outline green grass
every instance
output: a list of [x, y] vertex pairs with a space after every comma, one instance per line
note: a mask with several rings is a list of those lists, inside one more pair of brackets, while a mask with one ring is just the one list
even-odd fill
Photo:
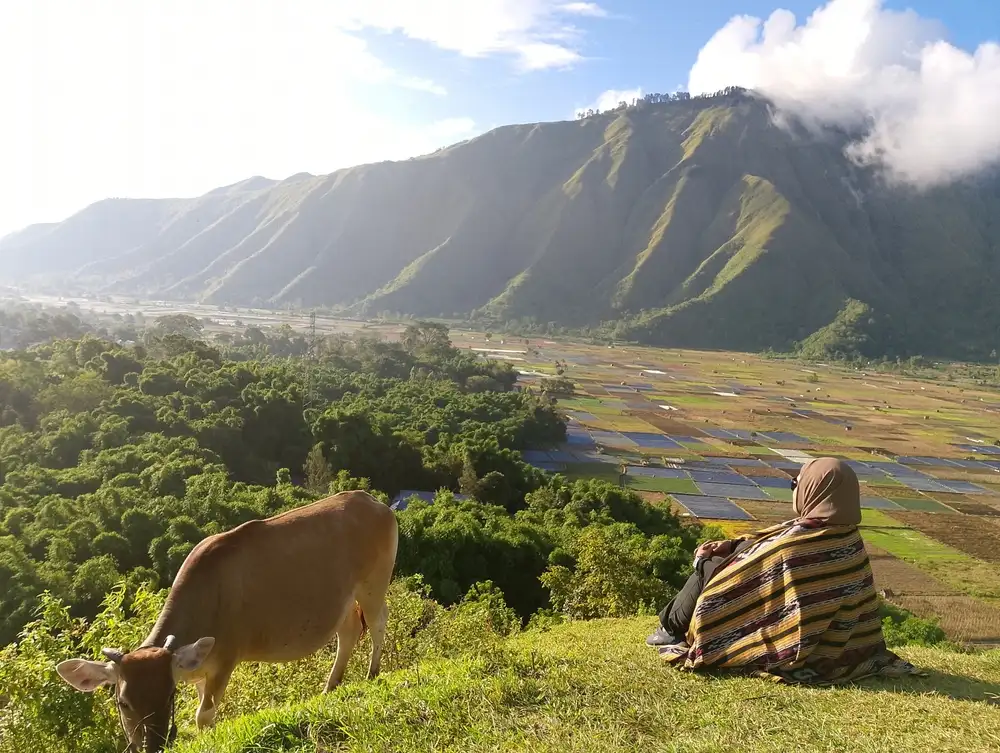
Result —
[[[892, 518], [881, 510], [869, 508], [862, 508], [862, 527], [872, 526], [877, 527], [900, 528], [906, 525]], [[869, 539], [869, 534], [865, 531], [864, 537]]]
[[763, 488], [763, 491], [772, 499], [784, 502], [792, 502], [793, 493], [792, 493], [791, 489], [771, 488]]
[[933, 562], [959, 562], [971, 559], [968, 555], [930, 538], [912, 529], [898, 527], [902, 525], [880, 510], [863, 510], [863, 521], [872, 521], [877, 513], [879, 519], [891, 520], [891, 523], [866, 523], [870, 525], [892, 525], [897, 527], [891, 530], [865, 530], [863, 535], [866, 540], [886, 550], [895, 556], [919, 564]]
[[734, 402], [738, 402], [739, 398], [724, 398], [712, 395], [708, 396], [682, 395], [676, 395], [663, 399], [661, 402], [677, 406], [711, 408], [720, 407], [720, 400], [729, 400]]
[[775, 454], [771, 449], [761, 446], [747, 446], [736, 448], [751, 455], [758, 456], [771, 456]]
[[896, 504], [908, 510], [949, 514], [947, 513], [956, 514], [956, 511], [936, 501], [926, 497], [920, 498], [893, 498], [892, 501]]
[[592, 478], [610, 481], [617, 483], [619, 480], [620, 473], [618, 464], [601, 462], [597, 463], [579, 463], [567, 464], [563, 474], [570, 479], [587, 479]]
[[652, 491], [657, 491], [671, 493], [698, 494], [700, 493], [693, 480], [687, 479], [677, 479], [636, 476], [629, 476], [628, 485], [634, 489]]
[[1000, 653], [972, 655], [912, 647], [899, 652], [931, 673], [927, 678], [867, 681], [855, 687], [814, 689], [781, 686], [759, 679], [701, 676], [670, 669], [642, 641], [655, 623], [653, 618], [569, 623], [545, 632], [532, 631], [509, 640], [503, 648], [479, 657], [435, 661], [368, 681], [358, 681], [307, 702], [222, 722], [216, 729], [195, 737], [186, 718], [176, 753], [256, 753], [281, 750], [314, 753], [322, 751], [535, 751], [542, 753], [643, 751], [768, 753], [785, 749], [796, 753], [933, 751], [939, 753], [997, 750], [1000, 745], [1000, 708], [987, 702], [1000, 693]]
[[686, 449], [698, 453], [710, 453], [717, 450], [715, 447], [701, 442], [681, 442], [680, 444]]
[[875, 492], [883, 494], [887, 496], [897, 494], [901, 491], [904, 495], [908, 493], [912, 494], [912, 490], [892, 477], [886, 476], [878, 478], [877, 482], [868, 482]]
[[591, 397], [575, 397], [571, 398], [563, 398], [559, 399], [558, 404], [560, 408], [590, 412], [598, 411], [605, 407], [599, 399]]

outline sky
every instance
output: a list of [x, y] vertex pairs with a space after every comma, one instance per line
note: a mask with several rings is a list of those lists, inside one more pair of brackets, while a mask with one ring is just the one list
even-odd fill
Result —
[[571, 119], [579, 109], [606, 107], [640, 93], [713, 90], [733, 83], [758, 89], [821, 125], [862, 118], [873, 125], [867, 138], [852, 146], [854, 159], [879, 163], [895, 179], [925, 186], [956, 179], [1000, 159], [1000, 3], [977, 0], [829, 0], [592, 0], [30, 0], [0, 0], [0, 236], [32, 223], [58, 221], [102, 198], [194, 196], [254, 175], [281, 178], [304, 171], [319, 174], [355, 164], [422, 154], [504, 124]]

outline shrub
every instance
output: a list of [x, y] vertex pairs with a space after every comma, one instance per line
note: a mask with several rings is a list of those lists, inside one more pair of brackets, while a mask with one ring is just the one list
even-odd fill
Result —
[[0, 699], [6, 699], [6, 705], [0, 709], [0, 753], [46, 753], [71, 750], [75, 753], [106, 753], [120, 749], [121, 734], [110, 694], [105, 692], [81, 693], [73, 690], [55, 673], [55, 665], [62, 660], [83, 655], [98, 657], [102, 646], [135, 646], [145, 637], [162, 604], [162, 596], [142, 589], [129, 598], [123, 585], [108, 593], [102, 613], [91, 623], [72, 618], [67, 607], [49, 593], [42, 595], [36, 620], [27, 625], [17, 643], [6, 646], [0, 653]]
[[606, 617], [624, 617], [653, 612], [666, 603], [689, 572], [688, 562], [690, 555], [682, 547], [679, 539], [660, 535], [650, 540], [643, 536], [634, 525], [618, 523], [611, 525], [589, 525], [580, 535], [573, 548], [577, 566], [572, 570], [564, 565], [552, 565], [541, 577], [542, 583], [549, 589], [553, 609], [575, 619]]
[[936, 620], [930, 620], [919, 618], [906, 610], [894, 606], [884, 602], [879, 609], [882, 619], [883, 635], [887, 646], [891, 648], [905, 645], [936, 646], [947, 643], [945, 632], [938, 624]]

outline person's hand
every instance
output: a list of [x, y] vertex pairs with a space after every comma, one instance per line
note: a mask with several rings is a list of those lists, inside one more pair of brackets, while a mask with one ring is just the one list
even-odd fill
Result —
[[697, 557], [709, 558], [717, 556], [727, 556], [730, 552], [732, 548], [731, 542], [727, 541], [711, 541], [706, 542], [699, 546], [695, 553]]

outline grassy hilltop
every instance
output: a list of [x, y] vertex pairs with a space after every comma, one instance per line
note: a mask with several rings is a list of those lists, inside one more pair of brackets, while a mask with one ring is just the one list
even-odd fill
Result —
[[908, 648], [901, 653], [931, 672], [931, 678], [871, 682], [843, 689], [805, 689], [780, 686], [765, 680], [736, 678], [716, 679], [681, 673], [663, 665], [656, 652], [641, 643], [652, 622], [651, 618], [567, 624], [548, 631], [524, 633], [485, 655], [428, 662], [414, 669], [387, 674], [373, 683], [353, 682], [331, 695], [223, 723], [211, 733], [178, 745], [179, 753], [248, 753], [252, 751], [490, 751], [507, 750], [608, 752], [626, 750], [671, 751], [743, 751], [747, 753], [843, 751], [986, 751], [1000, 748], [1000, 654], [966, 655], [934, 649]]
[[191, 199], [102, 201], [55, 225], [34, 227], [0, 240], [0, 281], [15, 283], [41, 280], [79, 289], [167, 299], [243, 305], [336, 307], [357, 313], [398, 312], [420, 316], [475, 316], [506, 322], [530, 320], [580, 326], [617, 321], [621, 333], [658, 344], [747, 350], [785, 348], [818, 332], [814, 347], [837, 331], [868, 353], [917, 353], [985, 357], [995, 350], [1000, 306], [994, 293], [1000, 271], [1000, 190], [994, 177], [922, 193], [886, 185], [878, 174], [856, 166], [843, 155], [850, 135], [776, 126], [770, 103], [739, 89], [725, 96], [641, 105], [568, 122], [510, 125], [417, 159], [352, 167], [324, 176], [298, 175], [279, 182], [255, 178]]

